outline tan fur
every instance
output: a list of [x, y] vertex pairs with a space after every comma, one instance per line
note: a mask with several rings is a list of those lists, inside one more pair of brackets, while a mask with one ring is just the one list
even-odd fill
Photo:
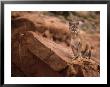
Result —
[[90, 59], [92, 55], [92, 50], [93, 50], [91, 46], [87, 43], [83, 42], [80, 37], [81, 37], [80, 34], [80, 30], [78, 29], [79, 23], [76, 23], [79, 21], [74, 22], [70, 21], [69, 26], [69, 27], [71, 34], [71, 39], [70, 43], [74, 56], [73, 58], [83, 57], [84, 58], [89, 58]]

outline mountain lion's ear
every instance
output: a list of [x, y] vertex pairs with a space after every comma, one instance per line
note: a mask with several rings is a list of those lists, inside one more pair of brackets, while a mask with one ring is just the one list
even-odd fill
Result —
[[78, 25], [79, 25], [79, 21], [75, 24]]
[[85, 23], [83, 21], [79, 21], [79, 25], [83, 25]]
[[69, 26], [73, 25], [72, 24], [72, 21], [69, 21]]

